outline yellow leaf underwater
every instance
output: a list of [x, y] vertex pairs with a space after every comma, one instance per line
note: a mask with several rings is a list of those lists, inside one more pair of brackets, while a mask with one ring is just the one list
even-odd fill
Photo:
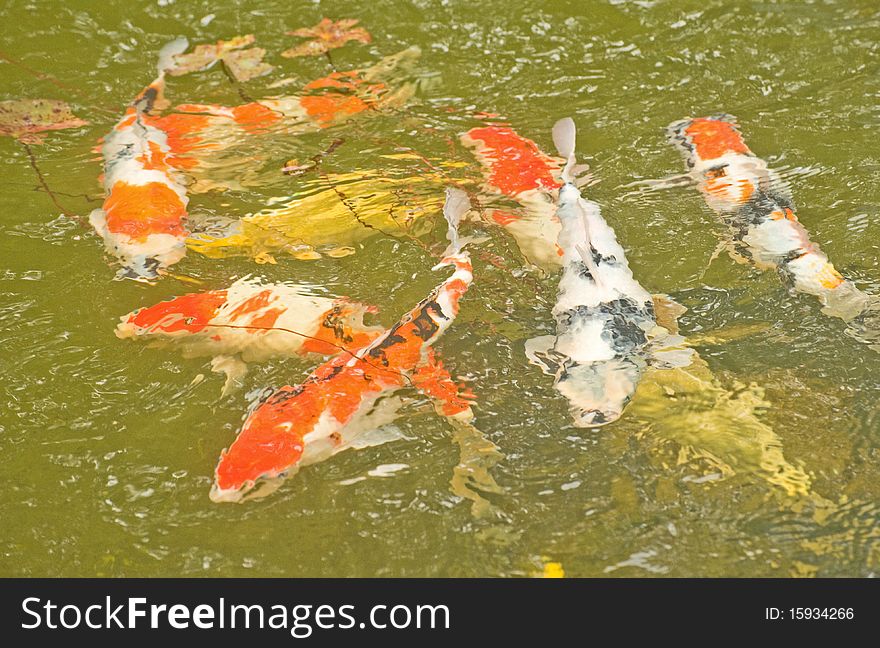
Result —
[[[694, 352], [689, 366], [667, 369], [649, 368], [644, 375], [628, 411], [633, 415], [650, 420], [650, 437], [660, 442], [671, 441], [680, 446], [679, 464], [698, 458], [704, 460], [725, 478], [739, 472], [756, 474], [791, 496], [810, 494], [811, 479], [802, 469], [789, 463], [783, 455], [781, 441], [773, 429], [759, 418], [758, 412], [771, 406], [764, 398], [764, 391], [756, 384], [734, 384], [727, 388], [712, 372], [705, 360]], [[678, 334], [678, 318], [688, 310], [665, 295], [654, 295], [654, 301], [658, 324]], [[717, 344], [765, 330], [762, 325], [721, 330], [703, 337], [706, 343]]]
[[680, 462], [698, 457], [708, 462], [724, 477], [738, 472], [756, 474], [792, 496], [809, 494], [811, 479], [803, 470], [787, 461], [783, 454], [781, 441], [773, 429], [759, 418], [758, 411], [771, 406], [764, 398], [763, 390], [755, 384], [733, 384], [729, 390], [717, 380], [703, 359], [695, 354], [691, 365], [683, 368], [663, 369], [649, 368], [643, 377], [629, 411], [632, 415], [651, 420], [651, 434], [655, 439], [675, 442], [681, 447]]
[[396, 237], [405, 236], [417, 237], [431, 230], [433, 217], [439, 214], [443, 203], [443, 179], [440, 175], [427, 173], [415, 176], [394, 178], [372, 170], [361, 172], [325, 176], [306, 189], [307, 193], [293, 197], [280, 206], [266, 209], [228, 223], [225, 230], [194, 233], [187, 241], [188, 249], [211, 258], [246, 256], [257, 258], [265, 254], [284, 253], [302, 260], [318, 258], [323, 254], [339, 257], [354, 253], [353, 244], [377, 234]]

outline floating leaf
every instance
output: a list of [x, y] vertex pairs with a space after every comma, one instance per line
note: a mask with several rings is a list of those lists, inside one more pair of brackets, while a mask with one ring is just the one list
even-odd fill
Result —
[[63, 101], [44, 99], [21, 99], [0, 102], [0, 135], [14, 137], [25, 143], [35, 144], [42, 142], [42, 137], [39, 133], [82, 126], [89, 123], [76, 117], [71, 111], [70, 107]]
[[443, 200], [443, 179], [440, 174], [422, 173], [418, 175], [394, 177], [385, 172], [374, 170], [326, 176], [313, 183], [307, 191], [279, 206], [248, 215], [238, 220], [229, 219], [224, 225], [193, 234], [186, 243], [191, 250], [212, 258], [221, 258], [245, 255], [255, 257], [265, 253], [283, 252], [302, 261], [323, 255], [338, 256], [351, 253], [350, 245], [378, 233], [391, 236], [418, 236], [431, 230], [432, 224], [430, 217], [440, 213]]
[[335, 22], [325, 17], [315, 27], [299, 29], [286, 33], [290, 35], [312, 39], [282, 52], [282, 56], [289, 58], [305, 56], [319, 56], [333, 49], [341, 47], [349, 41], [358, 41], [365, 44], [371, 42], [371, 36], [365, 29], [353, 26], [360, 22], [356, 19], [345, 19]]
[[205, 70], [222, 61], [231, 75], [240, 83], [266, 74], [275, 68], [262, 60], [266, 52], [263, 48], [255, 47], [247, 47], [254, 43], [255, 39], [253, 34], [242, 36], [238, 36], [228, 41], [220, 40], [214, 45], [198, 45], [191, 53], [175, 55], [174, 60], [174, 65], [166, 71], [173, 76], [179, 76], [193, 72]]

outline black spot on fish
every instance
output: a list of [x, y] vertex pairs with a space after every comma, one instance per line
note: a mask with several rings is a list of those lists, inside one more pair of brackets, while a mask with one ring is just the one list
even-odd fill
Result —
[[[593, 262], [597, 267], [603, 265], [615, 266], [620, 264], [618, 260], [614, 255], [607, 256], [600, 253], [591, 245], [590, 252]], [[586, 279], [595, 280], [590, 271], [589, 267], [582, 258], [576, 258], [570, 262], [570, 268], [579, 276]]]
[[435, 313], [440, 317], [444, 319], [448, 319], [437, 302], [432, 300], [420, 308], [417, 315], [412, 321], [416, 329], [415, 333], [421, 340], [428, 341], [439, 331], [439, 326], [431, 316], [431, 312]]
[[594, 280], [593, 276], [585, 262], [581, 260], [576, 260], [570, 264], [572, 268], [577, 274], [580, 277], [585, 279]]
[[305, 388], [305, 384], [293, 387], [281, 389], [270, 393], [260, 399], [259, 403], [266, 403], [273, 406], [284, 406], [289, 401], [295, 398], [303, 392]]
[[321, 325], [333, 331], [335, 337], [339, 340], [345, 343], [351, 342], [353, 338], [346, 334], [344, 319], [340, 316], [343, 310], [341, 306], [335, 305], [327, 315]]
[[405, 338], [396, 333], [401, 325], [400, 322], [393, 327], [385, 338], [375, 346], [368, 351], [366, 355], [370, 358], [379, 362], [384, 366], [390, 365], [386, 354], [386, 349], [396, 344], [400, 344], [405, 342]]
[[135, 101], [135, 107], [139, 110], [148, 113], [151, 111], [158, 96], [158, 91], [152, 87], [147, 87], [144, 91]]
[[626, 297], [608, 302], [604, 302], [596, 306], [581, 305], [558, 316], [558, 323], [564, 327], [570, 327], [583, 320], [603, 320], [602, 337], [618, 355], [627, 355], [647, 344], [646, 332], [639, 326], [644, 320], [654, 320], [654, 308], [651, 302], [641, 303]]

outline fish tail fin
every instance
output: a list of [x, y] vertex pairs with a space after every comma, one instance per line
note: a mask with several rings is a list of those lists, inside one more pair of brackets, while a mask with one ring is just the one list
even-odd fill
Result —
[[874, 295], [866, 295], [864, 303], [858, 315], [848, 321], [845, 334], [875, 351], [880, 352], [880, 296]]
[[443, 209], [443, 213], [448, 225], [447, 236], [449, 243], [445, 256], [453, 254], [458, 254], [467, 242], [459, 238], [459, 234], [458, 229], [463, 216], [472, 208], [467, 194], [462, 190], [450, 187], [446, 189], [446, 197]]
[[128, 279], [144, 283], [150, 283], [159, 278], [159, 261], [154, 258], [147, 257], [143, 258], [132, 259], [123, 267], [117, 273], [115, 279], [120, 280]]
[[556, 148], [560, 156], [566, 159], [561, 175], [564, 183], [570, 183], [574, 182], [573, 169], [575, 162], [576, 132], [576, 127], [572, 118], [566, 117], [556, 122], [552, 130], [552, 137]]
[[179, 37], [165, 44], [161, 49], [158, 56], [157, 71], [160, 78], [164, 77], [165, 72], [173, 66], [173, 61], [174, 57], [182, 53], [188, 48], [189, 44], [187, 38], [183, 37]]
[[132, 104], [136, 109], [138, 113], [149, 113], [154, 110], [163, 110], [171, 104], [164, 98], [165, 78], [165, 73], [172, 68], [174, 57], [187, 49], [188, 41], [184, 36], [171, 41], [161, 48], [159, 53], [157, 67], [157, 76], [137, 97]]

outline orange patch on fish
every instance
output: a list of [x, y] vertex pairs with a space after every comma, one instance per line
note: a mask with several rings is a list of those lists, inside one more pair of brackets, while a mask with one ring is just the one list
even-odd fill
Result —
[[698, 118], [691, 121], [685, 130], [686, 134], [690, 139], [698, 156], [704, 160], [719, 158], [729, 152], [747, 154], [751, 152], [734, 124], [721, 120], [709, 118]]
[[358, 72], [335, 72], [325, 77], [314, 80], [305, 86], [304, 90], [321, 90], [329, 88], [350, 91], [346, 93], [332, 91], [321, 94], [303, 96], [300, 100], [301, 107], [324, 128], [335, 120], [363, 112], [373, 107], [375, 102], [386, 87], [384, 83], [368, 83], [358, 76]]
[[844, 282], [842, 275], [838, 272], [830, 262], [827, 262], [818, 273], [817, 278], [820, 284], [827, 289], [834, 289]]
[[267, 107], [257, 102], [253, 102], [232, 108], [232, 111], [235, 121], [247, 131], [253, 133], [263, 132], [267, 131], [269, 127], [282, 119], [282, 115], [278, 112]]
[[204, 329], [216, 315], [218, 310], [225, 302], [227, 298], [227, 292], [222, 290], [199, 293], [187, 294], [152, 306], [140, 309], [130, 316], [128, 322], [142, 329], [144, 334], [159, 331], [170, 333], [181, 331], [195, 333]]
[[286, 407], [292, 402], [281, 400], [287, 395], [285, 391], [294, 389], [287, 387], [275, 393], [248, 418], [239, 436], [227, 452], [223, 452], [215, 473], [216, 482], [219, 488], [226, 489], [241, 486], [267, 474], [276, 474], [296, 464], [301, 457], [304, 445], [302, 430], [311, 430], [320, 415], [321, 409], [308, 394], [294, 408]]
[[139, 159], [145, 170], [156, 170], [164, 172], [167, 171], [168, 165], [165, 153], [156, 142], [149, 140], [148, 142], [149, 153], [142, 155]]
[[747, 179], [739, 179], [740, 192], [739, 203], [747, 203], [754, 193], [755, 189], [754, 184]]
[[340, 118], [349, 116], [363, 112], [369, 109], [370, 105], [358, 97], [347, 96], [339, 94], [325, 94], [327, 95], [302, 97], [300, 103], [310, 117], [314, 118], [323, 128]]
[[169, 149], [177, 155], [199, 149], [212, 148], [216, 145], [203, 143], [202, 138], [196, 134], [205, 129], [210, 124], [211, 116], [202, 114], [173, 113], [162, 117], [148, 119], [148, 123], [163, 131], [166, 135]]
[[117, 181], [113, 186], [103, 206], [106, 216], [107, 229], [114, 234], [124, 234], [135, 240], [142, 241], [152, 234], [167, 234], [180, 237], [187, 236], [181, 220], [187, 215], [184, 203], [175, 191], [163, 183], [153, 182], [143, 185], [133, 185], [123, 181]]
[[522, 217], [517, 214], [509, 211], [496, 209], [492, 211], [491, 216], [490, 216], [493, 221], [502, 226], [506, 226], [520, 219]]
[[551, 159], [542, 153], [534, 142], [519, 135], [511, 128], [502, 126], [487, 126], [471, 129], [467, 134], [471, 139], [481, 141], [486, 149], [484, 153], [486, 157], [491, 159], [489, 183], [504, 194], [514, 196], [524, 191], [539, 189], [556, 189], [562, 185], [552, 175], [560, 169]]
[[136, 114], [131, 114], [118, 123], [115, 128], [117, 131], [121, 131], [130, 126], [135, 122], [137, 118]]
[[435, 356], [433, 350], [428, 350], [427, 363], [418, 367], [413, 374], [413, 381], [419, 390], [438, 401], [444, 415], [452, 416], [470, 409], [473, 395], [469, 390], [463, 390], [452, 378], [441, 362]]
[[246, 326], [251, 326], [255, 328], [254, 332], [258, 332], [262, 329], [266, 329], [270, 328], [274, 325], [278, 318], [286, 309], [282, 307], [268, 308], [273, 299], [271, 290], [264, 290], [242, 302], [240, 305], [229, 314], [229, 319], [233, 320], [246, 315], [255, 314], [264, 309], [267, 309], [263, 313], [252, 319]]

